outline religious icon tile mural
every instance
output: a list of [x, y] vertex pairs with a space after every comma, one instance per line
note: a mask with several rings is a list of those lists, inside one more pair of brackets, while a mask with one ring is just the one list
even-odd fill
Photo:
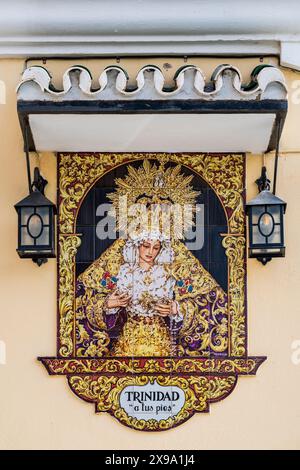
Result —
[[211, 403], [221, 400], [233, 391], [239, 375], [254, 375], [265, 357], [249, 357], [247, 350], [245, 195], [245, 155], [185, 154], [101, 154], [59, 154], [58, 277], [58, 346], [57, 358], [40, 358], [50, 374], [66, 375], [72, 391], [81, 398], [96, 405], [96, 412], [107, 411], [124, 424], [138, 430], [150, 431], [165, 430], [181, 424], [197, 412], [207, 412]]

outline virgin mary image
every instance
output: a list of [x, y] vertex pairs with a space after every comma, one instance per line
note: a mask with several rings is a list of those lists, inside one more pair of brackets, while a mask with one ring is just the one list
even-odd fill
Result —
[[[178, 215], [186, 205], [195, 206], [198, 193], [193, 189], [191, 182], [193, 177], [182, 174], [180, 165], [165, 167], [165, 162], [152, 163], [146, 158], [138, 168], [127, 165], [127, 173], [124, 178], [115, 180], [115, 191], [108, 196], [112, 203], [117, 220], [119, 233], [127, 234], [114, 241], [76, 280], [76, 340], [78, 356], [96, 357], [111, 356], [115, 357], [194, 356], [226, 355], [228, 342], [228, 311], [226, 294], [200, 262], [185, 245], [183, 231], [178, 229]], [[132, 209], [137, 203], [143, 210], [143, 216], [139, 217]], [[165, 224], [164, 214], [168, 214], [169, 226]], [[153, 207], [156, 213], [157, 217], [153, 217]], [[123, 203], [126, 198], [126, 209]]]

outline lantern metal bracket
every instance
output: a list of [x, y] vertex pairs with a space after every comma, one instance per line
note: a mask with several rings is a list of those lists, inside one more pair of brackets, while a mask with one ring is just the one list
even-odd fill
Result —
[[[260, 194], [263, 191], [267, 190], [269, 191], [271, 186], [271, 182], [269, 178], [268, 180], [267, 174], [267, 170], [265, 166], [263, 166], [261, 172], [261, 176], [255, 182], [258, 188]], [[267, 256], [262, 256], [255, 258], [264, 265], [265, 265], [273, 259], [271, 258], [273, 257], [265, 255]], [[278, 154], [278, 152], [276, 156], [277, 158]], [[278, 146], [277, 144], [277, 148], [278, 150]]]
[[43, 263], [44, 264], [48, 262], [48, 259], [46, 258], [34, 258], [33, 256], [32, 261], [40, 267]]
[[[34, 167], [34, 180], [31, 185], [32, 190], [35, 190], [40, 192], [44, 195], [45, 186], [48, 184], [48, 181], [41, 176], [40, 172], [38, 167]], [[47, 263], [49, 259], [45, 258], [34, 257], [33, 256], [32, 261], [40, 267], [43, 264]]]
[[[42, 177], [42, 176], [38, 167], [34, 167], [34, 179], [32, 183], [31, 184], [31, 189], [34, 190], [38, 191], [42, 194], [44, 195], [45, 187], [48, 183], [48, 181]], [[40, 267], [43, 264], [47, 263], [49, 259], [45, 258], [41, 258], [37, 257], [38, 258], [32, 257], [32, 261]]]
[[[276, 141], [275, 156], [274, 168], [273, 185], [273, 191], [272, 191], [274, 195], [276, 194], [277, 176], [278, 171], [279, 149], [280, 138], [282, 129], [282, 123], [281, 119], [279, 119], [277, 125]], [[261, 172], [261, 176], [254, 182], [257, 184], [259, 192], [263, 191], [264, 190], [270, 190], [271, 188], [271, 181], [267, 176], [267, 170], [265, 166], [263, 166]]]
[[[267, 170], [265, 166], [263, 166], [261, 172], [261, 176], [254, 182], [257, 184], [259, 192], [263, 191], [264, 190], [270, 190], [270, 186], [271, 182], [269, 178], [268, 180], [267, 174]], [[263, 264], [264, 265], [265, 265], [272, 260], [272, 256], [266, 256], [262, 257], [258, 257], [257, 260]]]
[[45, 188], [48, 183], [48, 181], [42, 177], [42, 176], [38, 167], [35, 167], [34, 170], [34, 180], [31, 185], [31, 188], [37, 190], [42, 194], [45, 195]]
[[267, 178], [267, 171], [265, 166], [263, 166], [261, 172], [261, 176], [254, 182], [257, 184], [259, 192], [263, 191], [264, 190], [270, 190], [270, 185], [271, 181]]
[[272, 260], [272, 257], [270, 256], [265, 256], [263, 257], [257, 257], [256, 259], [260, 262], [265, 266], [266, 264]]
[[[274, 170], [273, 185], [273, 190], [272, 192], [275, 197], [276, 190], [277, 178], [278, 169], [279, 151], [279, 147], [280, 139], [282, 128], [282, 121], [283, 120], [279, 119], [277, 125], [276, 141], [275, 156]], [[268, 180], [266, 166], [262, 166], [261, 175], [255, 182], [257, 185], [259, 193], [263, 191], [271, 191], [271, 182], [269, 178]], [[273, 256], [266, 254], [267, 255], [257, 256], [256, 259], [264, 265], [265, 265], [272, 260]]]
[[283, 120], [279, 119], [277, 127], [277, 137], [276, 141], [275, 158], [274, 169], [273, 188], [273, 193], [275, 196], [276, 192], [277, 178], [278, 168], [279, 154], [279, 150], [280, 138], [282, 130], [282, 121]]
[[[49, 181], [43, 178], [38, 167], [34, 167], [34, 179], [32, 183], [31, 178], [30, 159], [29, 155], [28, 132], [28, 122], [25, 127], [24, 138], [25, 136], [24, 143], [24, 149], [26, 157], [26, 161], [27, 173], [29, 192], [38, 191], [45, 196], [45, 188]], [[48, 258], [32, 257], [32, 261], [39, 266], [48, 262]]]

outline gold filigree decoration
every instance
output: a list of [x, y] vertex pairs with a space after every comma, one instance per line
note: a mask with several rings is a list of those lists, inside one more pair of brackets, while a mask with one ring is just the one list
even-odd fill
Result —
[[[169, 218], [172, 226], [172, 231], [171, 236], [176, 235], [176, 238], [183, 238], [182, 221], [182, 213], [188, 205], [194, 214], [196, 210], [196, 199], [200, 192], [194, 190], [190, 183], [193, 179], [193, 175], [187, 176], [181, 173], [182, 166], [178, 165], [174, 167], [165, 168], [165, 162], [161, 160], [158, 166], [156, 163], [151, 164], [149, 160], [144, 159], [142, 164], [137, 169], [130, 165], [127, 166], [127, 175], [123, 178], [116, 178], [115, 182], [116, 186], [114, 192], [106, 195], [111, 201], [114, 209], [113, 213], [116, 217], [118, 229], [122, 231], [126, 230], [133, 220], [136, 224], [137, 213], [137, 205], [142, 205], [142, 208], [148, 207], [147, 213], [141, 210], [139, 227], [135, 227], [136, 232], [144, 230], [144, 226], [152, 226], [157, 225], [156, 229], [166, 230], [166, 225], [164, 225], [164, 219]], [[193, 225], [193, 221], [186, 218], [185, 223], [185, 229], [189, 226]], [[156, 225], [153, 220], [154, 212], [156, 207]], [[158, 211], [159, 207], [163, 208], [162, 212]]]
[[59, 353], [61, 356], [66, 357], [70, 356], [73, 352], [74, 344], [73, 336], [74, 320], [74, 271], [75, 257], [77, 250], [81, 242], [80, 237], [76, 235], [61, 236], [59, 238], [60, 255], [59, 272], [59, 315], [60, 313], [59, 322], [60, 346]]
[[245, 220], [243, 205], [244, 177], [244, 156], [236, 154], [230, 155], [190, 154], [160, 154], [146, 153], [98, 154], [60, 154], [60, 164], [59, 168], [60, 176], [60, 213], [59, 217], [60, 229], [62, 233], [73, 233], [77, 208], [86, 193], [98, 179], [111, 169], [127, 162], [146, 159], [168, 161], [187, 166], [196, 172], [211, 185], [216, 192], [225, 208], [230, 210], [229, 219], [229, 228], [231, 233], [243, 233]]
[[49, 373], [59, 375], [82, 374], [135, 374], [146, 373], [151, 374], [155, 373], [168, 374], [219, 374], [228, 375], [232, 374], [239, 375], [254, 375], [259, 367], [265, 359], [265, 357], [231, 358], [214, 359], [204, 358], [146, 358], [140, 359], [108, 357], [104, 359], [86, 358], [75, 359], [49, 358], [42, 358], [40, 359], [46, 367]]
[[[137, 430], [148, 431], [153, 431], [166, 430], [175, 427], [188, 419], [196, 412], [201, 412], [208, 411], [210, 401], [216, 401], [225, 397], [232, 391], [236, 383], [236, 376], [221, 377], [193, 376], [188, 377], [156, 376], [144, 376], [146, 375], [120, 377], [112, 376], [82, 375], [73, 375], [69, 377], [69, 383], [71, 388], [77, 396], [89, 402], [95, 403], [97, 412], [107, 411], [117, 418], [120, 422]], [[177, 415], [162, 420], [151, 419], [147, 420], [129, 416], [124, 409], [120, 407], [120, 395], [123, 389], [128, 386], [143, 386], [149, 383], [154, 383], [155, 381], [161, 386], [176, 386], [182, 389], [185, 395], [185, 401], [184, 405]]]
[[195, 171], [206, 181], [210, 184], [221, 200], [223, 205], [227, 211], [229, 222], [229, 229], [230, 233], [237, 233], [241, 234], [244, 230], [245, 218], [243, 203], [244, 177], [244, 155], [210, 155], [176, 154], [171, 156], [172, 161], [186, 165]]
[[[185, 279], [192, 277], [193, 281], [193, 290], [191, 294], [187, 292], [182, 294], [177, 284], [175, 287], [175, 299], [180, 302], [181, 309], [184, 313], [184, 321], [179, 336], [181, 340], [185, 338], [186, 346], [184, 349], [182, 343], [178, 348], [178, 355], [184, 355], [195, 356], [204, 355], [208, 356], [212, 352], [223, 352], [227, 350], [228, 344], [228, 307], [225, 294], [223, 290], [216, 282], [207, 270], [206, 271], [199, 261], [187, 248], [182, 242], [176, 240], [171, 244], [174, 251], [174, 261], [170, 268], [172, 275], [176, 280]], [[189, 341], [201, 341], [201, 348], [193, 351], [189, 346]], [[212, 292], [214, 295], [213, 301], [211, 298]]]
[[[104, 305], [107, 294], [107, 290], [99, 287], [101, 278], [107, 269], [113, 276], [117, 276], [122, 257], [122, 251], [125, 241], [122, 239], [117, 239], [101, 256], [100, 258], [93, 263], [79, 276], [77, 280], [84, 288], [84, 293], [76, 298], [75, 304], [76, 320], [76, 345], [81, 343], [84, 340], [85, 347], [76, 347], [76, 356], [83, 357], [87, 356], [96, 357], [102, 357], [108, 353], [109, 337], [106, 328], [104, 317]], [[87, 316], [90, 326], [93, 330], [93, 336], [92, 340], [80, 321], [85, 316]]]
[[[59, 260], [59, 358], [40, 358], [50, 374], [67, 375], [71, 389], [81, 398], [95, 404], [97, 411], [108, 411], [122, 423], [139, 430], [165, 430], [180, 424], [197, 412], [209, 411], [209, 403], [223, 399], [234, 389], [238, 375], [254, 375], [265, 357], [247, 357], [246, 344], [245, 281], [245, 219], [243, 203], [244, 181], [244, 155], [154, 154], [124, 154], [59, 154], [59, 188], [60, 192], [59, 207], [60, 249]], [[223, 244], [228, 260], [228, 300], [226, 324], [220, 324], [217, 303], [213, 310], [214, 324], [214, 336], [219, 342], [211, 352], [223, 352], [229, 347], [230, 357], [154, 357], [93, 357], [96, 348], [90, 347], [90, 357], [74, 357], [78, 352], [75, 348], [75, 310], [80, 310], [80, 304], [75, 308], [75, 257], [81, 239], [75, 232], [77, 213], [85, 196], [99, 178], [117, 166], [137, 160], [152, 160], [165, 164], [169, 162], [187, 166], [207, 182], [215, 192], [223, 206], [228, 222], [228, 234], [224, 234]], [[145, 385], [156, 380], [162, 386], [178, 386], [185, 392], [185, 404], [177, 415], [166, 420], [141, 420], [128, 416], [120, 406], [119, 396], [126, 385]], [[90, 324], [103, 331], [103, 335], [97, 339], [96, 349], [106, 354], [108, 338], [104, 330], [100, 293], [96, 308], [91, 295], [88, 300], [87, 312]], [[110, 273], [116, 273], [124, 241], [118, 239], [114, 244], [114, 256], [106, 255]], [[79, 281], [92, 291], [100, 283], [93, 270], [86, 270]], [[173, 267], [175, 278], [182, 278], [187, 264], [191, 273], [195, 262], [193, 258], [189, 264], [186, 260]], [[205, 280], [208, 289], [217, 290], [216, 300], [222, 300], [224, 293], [210, 278]], [[201, 283], [200, 277], [206, 277], [204, 268], [197, 282]], [[228, 335], [228, 327], [230, 344], [224, 343]], [[178, 252], [182, 251], [178, 240]], [[76, 334], [85, 334], [78, 330]], [[183, 297], [187, 294], [176, 294]]]
[[[60, 154], [59, 173], [60, 190], [59, 217], [60, 233], [65, 234], [75, 233], [76, 215], [77, 211], [86, 194], [96, 181], [111, 169], [127, 162], [144, 159], [169, 161], [186, 166], [200, 175], [203, 179], [209, 183], [218, 196], [226, 212], [229, 222], [229, 230], [231, 234], [244, 234], [245, 228], [245, 219], [243, 206], [244, 176], [244, 155], [170, 154], [124, 154]], [[229, 247], [224, 245], [228, 256], [229, 270], [229, 291], [231, 298], [230, 312], [231, 351], [234, 355], [243, 355], [246, 349], [245, 339], [244, 282], [243, 273], [244, 253], [237, 245]], [[71, 309], [71, 300], [74, 296], [74, 287], [71, 282], [71, 273], [75, 268], [75, 257], [69, 258], [66, 264], [64, 260], [68, 255], [63, 245], [60, 254], [60, 262], [63, 266], [60, 270], [60, 323], [59, 327], [61, 348], [60, 354], [64, 356], [70, 355], [74, 340], [73, 335], [75, 318], [74, 313]], [[220, 332], [224, 332], [224, 325], [220, 325]], [[237, 299], [236, 287], [241, 298]], [[228, 244], [225, 236], [223, 243]], [[237, 288], [236, 281], [240, 282]]]
[[[228, 307], [225, 293], [210, 274], [180, 240], [172, 240], [172, 247], [174, 254], [174, 262], [170, 265], [166, 265], [166, 269], [176, 281], [193, 277], [193, 291], [183, 293], [177, 283], [174, 288], [175, 298], [179, 303], [184, 316], [184, 320], [180, 334], [181, 343], [178, 347], [177, 354], [195, 356], [203, 355], [209, 356], [210, 352], [223, 352], [227, 350], [228, 344]], [[87, 332], [80, 322], [81, 318], [87, 315], [91, 327], [95, 327], [95, 332], [105, 328], [104, 324], [103, 309], [108, 291], [107, 287], [101, 287], [100, 281], [106, 271], [110, 272], [112, 276], [117, 276], [120, 266], [123, 261], [122, 251], [125, 241], [119, 238], [94, 262], [76, 279], [83, 287], [83, 293], [76, 298], [76, 311], [77, 345], [85, 338], [85, 347], [77, 347], [75, 355], [81, 357], [88, 356], [101, 357], [108, 353], [107, 346], [109, 340], [90, 344]], [[131, 333], [126, 336], [130, 339], [130, 345], [135, 347], [135, 351], [143, 333], [136, 328], [132, 328]], [[200, 346], [196, 351], [188, 346], [193, 341], [200, 341]], [[156, 337], [164, 337], [163, 322], [161, 334]], [[147, 356], [145, 348], [139, 355]], [[114, 355], [123, 356], [122, 352], [116, 351]], [[168, 343], [169, 333], [165, 330], [165, 335]], [[150, 325], [152, 333], [154, 335], [154, 325]], [[168, 356], [172, 354], [171, 353], [157, 354]]]
[[229, 236], [225, 236], [222, 243], [226, 251], [226, 255], [228, 259], [229, 273], [229, 289], [228, 293], [230, 322], [231, 340], [231, 349], [230, 354], [237, 356], [244, 356], [246, 353], [246, 326], [245, 303], [245, 237], [241, 236]]
[[228, 377], [222, 377], [216, 376], [208, 380], [208, 386], [207, 390], [208, 400], [211, 402], [215, 402], [225, 398], [234, 387], [236, 385], [237, 377], [230, 376]]

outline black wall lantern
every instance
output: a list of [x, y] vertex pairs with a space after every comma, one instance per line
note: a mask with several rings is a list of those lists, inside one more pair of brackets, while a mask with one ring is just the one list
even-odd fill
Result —
[[18, 245], [17, 252], [21, 258], [30, 258], [40, 266], [48, 260], [46, 259], [55, 257], [55, 222], [56, 206], [44, 196], [44, 191], [47, 181], [41, 176], [38, 168], [34, 168], [34, 181], [31, 183], [28, 151], [26, 151], [29, 189], [29, 195], [16, 204], [15, 208], [18, 214]]
[[265, 265], [269, 261], [274, 257], [285, 257], [284, 234], [284, 214], [286, 210], [286, 203], [270, 191], [270, 182], [267, 178], [266, 173], [266, 168], [263, 166], [261, 178], [256, 181], [260, 191], [259, 195], [250, 201], [246, 206], [246, 212], [249, 217], [249, 258], [256, 258]]

